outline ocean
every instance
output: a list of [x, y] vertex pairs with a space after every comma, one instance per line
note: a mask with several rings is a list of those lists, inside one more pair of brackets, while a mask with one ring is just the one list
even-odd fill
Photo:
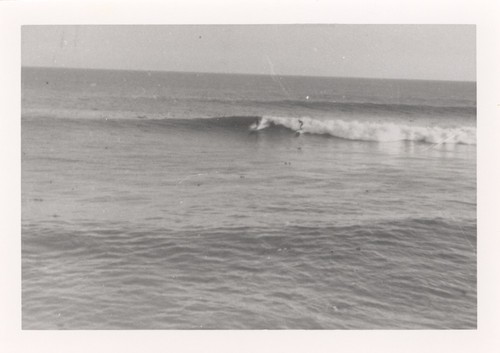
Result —
[[22, 329], [473, 329], [477, 328], [476, 183], [476, 82], [458, 82], [276, 76], [69, 69], [22, 68], [22, 196]]

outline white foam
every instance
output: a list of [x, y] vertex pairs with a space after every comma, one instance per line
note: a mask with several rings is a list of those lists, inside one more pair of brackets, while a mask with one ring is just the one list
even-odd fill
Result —
[[339, 119], [325, 120], [316, 119], [308, 117], [297, 118], [268, 116], [264, 116], [259, 123], [259, 129], [275, 125], [283, 126], [296, 131], [300, 128], [299, 119], [304, 123], [301, 129], [304, 133], [315, 134], [326, 134], [345, 139], [386, 142], [393, 141], [416, 141], [437, 144], [476, 144], [476, 128], [469, 126], [450, 127], [434, 126], [421, 126], [405, 124], [397, 124], [393, 122], [370, 122], [354, 120], [348, 121]]

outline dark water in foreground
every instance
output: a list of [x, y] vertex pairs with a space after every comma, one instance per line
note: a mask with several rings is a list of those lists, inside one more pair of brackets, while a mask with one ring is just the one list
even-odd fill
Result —
[[[464, 83], [430, 83], [399, 81], [262, 77], [68, 70], [23, 69], [22, 162], [22, 301], [23, 329], [409, 329], [471, 329], [476, 327], [476, 204], [475, 85]], [[249, 129], [258, 117], [264, 129], [254, 132]], [[295, 136], [299, 118], [303, 123], [303, 135]]]

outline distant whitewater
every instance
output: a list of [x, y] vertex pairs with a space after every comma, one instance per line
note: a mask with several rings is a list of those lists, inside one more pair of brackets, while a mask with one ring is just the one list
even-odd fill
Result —
[[476, 83], [232, 75], [22, 68], [22, 329], [473, 329], [477, 327], [476, 110]]

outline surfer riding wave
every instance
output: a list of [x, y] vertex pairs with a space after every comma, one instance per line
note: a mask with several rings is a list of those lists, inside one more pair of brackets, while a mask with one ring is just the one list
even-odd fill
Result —
[[302, 128], [303, 124], [304, 124], [302, 120], [299, 119], [298, 121], [299, 123], [299, 128], [300, 129], [296, 130], [296, 136], [298, 136], [302, 134], [303, 132]]

